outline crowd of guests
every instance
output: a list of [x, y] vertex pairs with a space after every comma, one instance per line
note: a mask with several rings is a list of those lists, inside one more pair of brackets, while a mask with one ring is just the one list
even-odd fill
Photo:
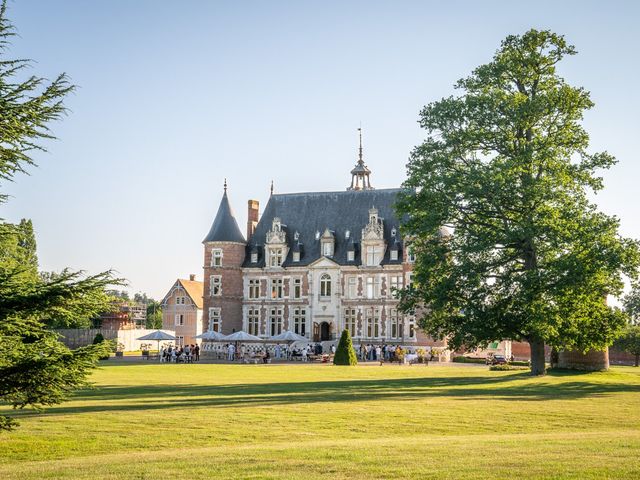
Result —
[[187, 345], [178, 347], [178, 346], [169, 345], [168, 347], [162, 346], [159, 353], [161, 362], [168, 363], [190, 363], [200, 360], [200, 346], [196, 344]]
[[267, 345], [240, 344], [228, 343], [227, 344], [205, 343], [203, 346], [203, 351], [210, 352], [217, 360], [238, 361], [254, 361], [258, 360], [264, 363], [269, 363], [273, 360], [278, 361], [284, 361], [299, 360], [304, 362], [310, 360], [315, 356], [320, 356], [331, 353], [335, 353], [335, 345], [331, 345], [328, 352], [324, 352], [323, 346], [319, 343], [309, 344], [302, 346], [295, 346], [283, 344]]
[[[272, 363], [270, 361], [295, 361], [308, 362], [316, 359], [329, 360], [336, 350], [334, 343], [326, 350], [321, 343], [311, 343], [304, 345], [298, 345], [277, 344], [273, 345], [224, 343], [203, 342], [202, 351], [208, 352], [214, 359], [232, 362]], [[406, 356], [416, 356], [416, 352], [409, 348], [403, 348], [398, 345], [387, 345], [360, 344], [355, 346], [357, 356], [360, 361], [403, 362]], [[196, 344], [182, 346], [162, 346], [160, 350], [160, 362], [189, 363], [200, 360], [201, 347]], [[431, 352], [426, 352], [427, 360], [434, 358]]]

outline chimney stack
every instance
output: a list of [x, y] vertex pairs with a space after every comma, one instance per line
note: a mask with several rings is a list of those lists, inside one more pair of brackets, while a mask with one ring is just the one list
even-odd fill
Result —
[[189, 276], [189, 280], [191, 281], [195, 281], [196, 277], [196, 275], [194, 274], [190, 274]]
[[256, 227], [259, 220], [259, 202], [256, 200], [249, 200], [248, 205], [247, 238], [246, 236], [248, 242], [254, 232]]

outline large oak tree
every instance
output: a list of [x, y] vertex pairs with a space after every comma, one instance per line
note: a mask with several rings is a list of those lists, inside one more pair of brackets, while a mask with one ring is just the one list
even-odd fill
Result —
[[[635, 278], [639, 255], [637, 242], [619, 236], [617, 219], [599, 212], [587, 195], [604, 187], [596, 171], [614, 166], [615, 160], [609, 153], [588, 153], [589, 136], [581, 125], [584, 112], [594, 106], [587, 91], [570, 85], [558, 75], [557, 64], [577, 51], [560, 36], [548, 31], [531, 30], [522, 35], [507, 37], [490, 62], [475, 69], [470, 76], [457, 82], [458, 94], [427, 105], [421, 112], [420, 124], [428, 133], [427, 139], [411, 153], [405, 186], [412, 191], [399, 202], [398, 210], [408, 218], [403, 232], [411, 238], [417, 255], [413, 287], [402, 295], [405, 309], [425, 306], [427, 313], [420, 322], [425, 331], [437, 338], [447, 338], [452, 347], [480, 348], [495, 339], [511, 339], [530, 343], [533, 375], [545, 373], [544, 344], [563, 349], [600, 349], [610, 344], [625, 323], [624, 314], [606, 304], [607, 295], [620, 295], [625, 274]], [[449, 234], [443, 233], [442, 227], [449, 227]]]

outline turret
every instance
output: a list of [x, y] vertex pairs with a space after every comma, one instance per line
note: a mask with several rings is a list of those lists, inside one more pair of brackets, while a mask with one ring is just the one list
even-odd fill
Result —
[[211, 228], [203, 241], [204, 249], [204, 296], [203, 329], [217, 331], [227, 334], [240, 330], [242, 326], [242, 305], [243, 287], [241, 266], [244, 260], [246, 242], [239, 227], [229, 201], [227, 193], [227, 184], [225, 179], [223, 196]]

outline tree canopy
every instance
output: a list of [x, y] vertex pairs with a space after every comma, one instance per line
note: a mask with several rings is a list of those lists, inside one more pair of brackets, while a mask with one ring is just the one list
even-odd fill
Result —
[[435, 338], [447, 338], [452, 347], [482, 347], [499, 338], [530, 342], [532, 353], [532, 374], [544, 374], [544, 344], [563, 349], [600, 349], [610, 344], [626, 321], [622, 312], [605, 304], [607, 295], [621, 295], [624, 275], [635, 278], [639, 259], [637, 242], [620, 236], [618, 219], [599, 212], [587, 196], [604, 188], [597, 171], [616, 164], [612, 154], [588, 152], [589, 137], [581, 124], [584, 112], [594, 106], [586, 89], [569, 85], [557, 72], [558, 63], [577, 52], [563, 37], [549, 31], [532, 30], [506, 38], [490, 62], [479, 67], [455, 85], [461, 93], [429, 104], [420, 113], [420, 124], [429, 134], [424, 142], [413, 150], [408, 165], [407, 193], [398, 204], [398, 211], [408, 219], [403, 227], [417, 256], [413, 286], [402, 294], [404, 309], [427, 308], [420, 325]]
[[[108, 285], [120, 282], [107, 272], [91, 276], [68, 270], [59, 273], [39, 274], [36, 252], [36, 243], [31, 222], [25, 219], [20, 224], [0, 223], [0, 403], [7, 403], [16, 408], [31, 406], [36, 408], [61, 402], [71, 392], [85, 384], [87, 376], [99, 358], [110, 350], [107, 343], [70, 350], [59, 341], [58, 335], [48, 328], [48, 322], [67, 320], [82, 321], [93, 317], [109, 307], [105, 289]], [[33, 152], [45, 151], [42, 141], [54, 138], [48, 125], [66, 113], [63, 100], [74, 88], [63, 73], [52, 81], [32, 75], [19, 79], [29, 65], [30, 61], [7, 58], [8, 47], [15, 32], [6, 15], [6, 0], [0, 4], [0, 181], [12, 181], [17, 173], [25, 173], [27, 166], [34, 165]], [[0, 430], [14, 428], [16, 421], [6, 416], [0, 416]], [[7, 200], [7, 196], [0, 194], [0, 204]]]

